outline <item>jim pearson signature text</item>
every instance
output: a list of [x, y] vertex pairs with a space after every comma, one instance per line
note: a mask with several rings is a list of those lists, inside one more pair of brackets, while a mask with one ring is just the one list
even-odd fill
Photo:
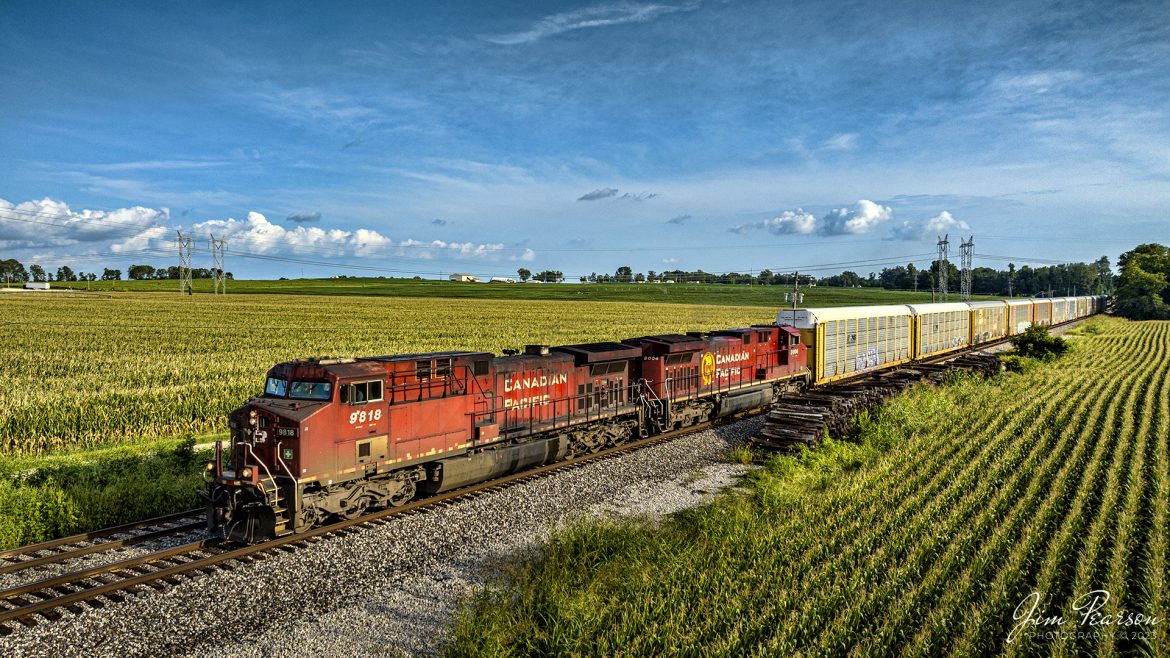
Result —
[[1008, 644], [1023, 636], [1051, 635], [1053, 630], [1066, 631], [1066, 625], [1074, 625], [1078, 632], [1113, 631], [1124, 629], [1146, 632], [1152, 631], [1159, 622], [1157, 617], [1135, 612], [1121, 610], [1111, 613], [1104, 612], [1111, 595], [1107, 590], [1093, 590], [1077, 598], [1072, 606], [1076, 616], [1069, 620], [1060, 615], [1049, 615], [1040, 607], [1041, 593], [1033, 592], [1023, 599], [1012, 614], [1016, 624], [1007, 637]]

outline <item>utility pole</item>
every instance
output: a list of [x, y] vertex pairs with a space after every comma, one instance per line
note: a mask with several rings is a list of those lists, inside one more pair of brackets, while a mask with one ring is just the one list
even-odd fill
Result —
[[938, 287], [939, 293], [943, 302], [947, 302], [948, 290], [948, 283], [947, 279], [949, 271], [948, 251], [949, 247], [949, 234], [940, 237], [937, 244], [938, 250]]
[[177, 230], [177, 243], [179, 252], [180, 284], [180, 293], [186, 292], [189, 296], [192, 292], [191, 274], [192, 264], [192, 255], [193, 237], [189, 235], [184, 236], [181, 230]]
[[209, 242], [213, 257], [214, 294], [220, 294], [221, 293], [226, 294], [226, 279], [225, 262], [226, 240], [222, 235], [217, 239], [212, 233]]
[[961, 301], [970, 301], [972, 290], [972, 263], [973, 235], [960, 244], [961, 270], [961, 289], [960, 293]]
[[797, 295], [799, 287], [799, 272], [794, 272], [793, 285], [793, 296], [792, 300], [793, 304], [793, 308], [794, 314], [797, 307]]

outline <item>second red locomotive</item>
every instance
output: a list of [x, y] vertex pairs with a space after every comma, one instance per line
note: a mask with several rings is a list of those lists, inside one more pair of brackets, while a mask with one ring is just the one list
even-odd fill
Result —
[[797, 329], [772, 324], [698, 334], [648, 336], [621, 341], [552, 347], [530, 345], [523, 353], [509, 356], [459, 351], [349, 359], [307, 359], [278, 364], [268, 372], [264, 392], [229, 414], [230, 451], [208, 464], [208, 488], [200, 493], [207, 499], [209, 527], [236, 541], [251, 543], [306, 529], [333, 517], [354, 517], [371, 508], [401, 505], [418, 495], [434, 494], [646, 436], [767, 405], [778, 392], [807, 383], [806, 354]]

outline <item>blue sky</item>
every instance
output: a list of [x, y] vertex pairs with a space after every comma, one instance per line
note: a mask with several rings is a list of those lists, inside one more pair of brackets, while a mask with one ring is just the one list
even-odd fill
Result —
[[[200, 250], [209, 232], [228, 234], [228, 268], [241, 277], [467, 272], [489, 275], [550, 268], [574, 275], [631, 265], [636, 271], [701, 268], [714, 271], [823, 267], [878, 271], [884, 259], [929, 263], [937, 232], [975, 236], [976, 253], [1041, 264], [1116, 255], [1141, 241], [1166, 241], [1170, 181], [1170, 7], [1165, 2], [845, 3], [720, 2], [476, 3], [55, 3], [6, 1], [0, 31], [0, 200], [0, 256], [83, 269], [171, 264], [175, 228], [193, 231]], [[212, 265], [205, 248], [195, 254], [196, 266]], [[288, 257], [302, 262], [248, 258], [248, 254]], [[976, 264], [1004, 267], [1004, 262], [976, 257]]]

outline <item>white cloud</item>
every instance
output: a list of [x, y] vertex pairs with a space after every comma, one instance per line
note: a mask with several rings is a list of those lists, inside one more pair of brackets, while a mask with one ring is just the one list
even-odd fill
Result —
[[520, 32], [496, 35], [481, 35], [482, 40], [501, 45], [514, 45], [534, 42], [552, 36], [573, 30], [649, 21], [663, 15], [680, 11], [688, 11], [697, 7], [697, 3], [678, 6], [658, 4], [640, 4], [628, 2], [618, 2], [579, 9], [546, 16], [535, 23], [527, 30]]
[[850, 209], [843, 208], [832, 210], [822, 218], [820, 232], [825, 235], [861, 234], [866, 233], [879, 224], [892, 218], [893, 212], [891, 208], [864, 199], [858, 201], [854, 208]]
[[950, 212], [944, 210], [937, 215], [928, 219], [920, 221], [907, 220], [892, 228], [890, 238], [897, 240], [915, 241], [927, 239], [933, 240], [938, 235], [947, 233], [953, 230], [967, 230], [971, 227], [964, 221], [954, 218]]
[[856, 133], [841, 133], [832, 136], [824, 144], [824, 148], [830, 150], [836, 150], [847, 151], [856, 149], [858, 136]]
[[171, 218], [168, 208], [155, 209], [138, 206], [110, 211], [88, 210], [72, 211], [66, 203], [46, 198], [14, 204], [0, 198], [0, 244], [7, 246], [62, 246], [76, 244], [80, 242], [97, 242], [139, 233], [166, 223]]
[[816, 232], [828, 236], [866, 233], [879, 224], [892, 218], [893, 212], [891, 208], [877, 204], [868, 200], [859, 200], [852, 209], [842, 208], [832, 210], [819, 220], [813, 215], [800, 208], [783, 212], [775, 217], [752, 223], [740, 224], [727, 230], [734, 233], [742, 234], [755, 229], [765, 229], [776, 235], [807, 235]]
[[521, 254], [517, 255], [511, 257], [510, 260], [517, 261], [531, 262], [531, 261], [535, 260], [536, 254], [531, 248], [525, 248]]
[[816, 230], [817, 222], [815, 216], [799, 209], [786, 211], [775, 217], [758, 222], [739, 225], [730, 229], [729, 232], [744, 233], [751, 229], [766, 229], [777, 235], [792, 234], [810, 234]]

